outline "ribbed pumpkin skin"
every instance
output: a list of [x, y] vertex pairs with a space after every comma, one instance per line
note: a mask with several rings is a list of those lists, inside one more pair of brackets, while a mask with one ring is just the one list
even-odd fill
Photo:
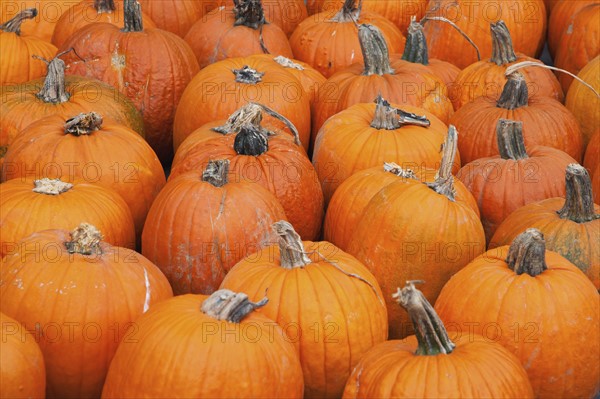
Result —
[[529, 98], [529, 105], [510, 110], [495, 106], [498, 97], [492, 98], [480, 97], [462, 107], [454, 114], [449, 123], [455, 126], [459, 134], [458, 147], [463, 165], [482, 158], [494, 156], [499, 153], [496, 137], [496, 125], [501, 118], [523, 122], [523, 133], [526, 150], [535, 145], [552, 147], [565, 152], [579, 162], [583, 155], [583, 139], [579, 125], [573, 114], [560, 103], [552, 98], [538, 96]]
[[402, 340], [393, 340], [377, 345], [364, 356], [353, 372], [346, 386], [343, 399], [393, 398], [489, 398], [496, 397], [520, 399], [534, 397], [527, 375], [515, 356], [498, 344], [494, 344], [482, 336], [470, 334], [453, 334], [450, 330], [449, 335], [456, 345], [454, 351], [449, 355], [418, 356], [414, 354], [417, 348], [417, 341], [414, 335]]
[[271, 193], [253, 183], [233, 181], [219, 188], [201, 180], [202, 172], [192, 171], [171, 179], [157, 197], [150, 210], [142, 236], [142, 253], [162, 270], [168, 278], [176, 295], [187, 293], [197, 293], [210, 294], [216, 290], [227, 272], [242, 258], [253, 253], [270, 242], [272, 224], [281, 219], [286, 219], [285, 213], [281, 205]]
[[[256, 102], [269, 107], [289, 119], [299, 131], [300, 139], [305, 149], [308, 149], [310, 137], [310, 109], [309, 96], [305, 94], [299, 81], [291, 74], [277, 66], [273, 65], [271, 61], [257, 59], [249, 57], [222, 60], [201, 70], [187, 86], [183, 94], [176, 113], [174, 123], [174, 134], [183, 137], [188, 135], [196, 129], [207, 123], [227, 118], [240, 107], [250, 102]], [[246, 65], [259, 72], [265, 73], [260, 82], [254, 85], [240, 83], [236, 82], [233, 70], [241, 69]], [[264, 117], [265, 122], [274, 120], [270, 117]], [[284, 126], [279, 122], [275, 126]]]
[[0, 379], [2, 383], [0, 387], [0, 398], [13, 399], [40, 398], [45, 397], [46, 375], [44, 361], [42, 353], [34, 338], [23, 327], [18, 321], [0, 312], [0, 323], [2, 327], [2, 339], [0, 343]]
[[600, 125], [593, 135], [587, 145], [584, 160], [583, 166], [587, 169], [591, 176], [596, 169], [600, 163]]
[[[4, 258], [0, 270], [0, 276], [4, 284], [0, 287], [1, 311], [21, 322], [29, 330], [37, 330], [38, 342], [44, 355], [47, 375], [47, 397], [72, 398], [96, 397], [100, 395], [108, 367], [120, 340], [136, 340], [135, 327], [129, 329], [136, 318], [156, 303], [172, 296], [171, 288], [159, 269], [142, 256], [134, 251], [101, 243], [103, 254], [87, 256], [69, 253], [63, 243], [71, 240], [67, 230], [46, 230], [31, 235], [20, 242], [18, 251]], [[42, 330], [36, 329], [36, 323], [40, 324]]]
[[[17, 84], [29, 81], [46, 75], [46, 65], [41, 61], [32, 58], [33, 54], [50, 60], [56, 54], [57, 48], [51, 44], [35, 37], [23, 37], [11, 32], [5, 32], [0, 30], [0, 52], [1, 56], [0, 65], [0, 85]], [[30, 21], [26, 20], [22, 25], [27, 25]]]
[[558, 1], [549, 16], [547, 41], [550, 54], [554, 57], [562, 36], [578, 12], [582, 9], [591, 4], [597, 3], [597, 0], [581, 0], [575, 1], [555, 0]]
[[[579, 123], [586, 143], [590, 140], [593, 134], [600, 124], [600, 115], [597, 111], [600, 107], [600, 99], [585, 86], [577, 81], [574, 81], [571, 85], [567, 94], [565, 105], [573, 114]], [[580, 72], [577, 76], [593, 87], [598, 92], [600, 92], [600, 55], [588, 63]]]
[[37, 16], [34, 20], [24, 23], [21, 30], [22, 36], [26, 37], [33, 36], [50, 43], [57, 22], [63, 14], [68, 11], [71, 7], [77, 4], [81, 0], [0, 0], [0, 21], [7, 21], [23, 10], [29, 8], [36, 8], [38, 12]]
[[231, 7], [226, 8], [220, 7], [196, 22], [190, 29], [184, 39], [191, 47], [201, 69], [213, 63], [227, 58], [244, 57], [256, 54], [265, 54], [261, 44], [261, 36], [265, 48], [272, 54], [281, 55], [293, 59], [293, 54], [286, 35], [279, 26], [272, 24], [266, 24], [257, 30], [241, 25], [235, 26], [236, 17]]
[[64, 181], [80, 178], [90, 183], [96, 183], [114, 190], [121, 195], [129, 207], [134, 220], [136, 236], [140, 237], [146, 215], [154, 199], [166, 181], [163, 169], [156, 155], [144, 139], [127, 127], [105, 119], [100, 130], [96, 131], [89, 135], [77, 136], [64, 133], [64, 124], [69, 117], [50, 116], [31, 125], [20, 133], [6, 154], [1, 176], [2, 181], [24, 177], [44, 178], [59, 178]]
[[[183, 38], [195, 22], [204, 16], [206, 12], [209, 8], [207, 4], [212, 2], [209, 0], [163, 0], [159, 1], [151, 0], [139, 0], [143, 10], [155, 23], [158, 28], [171, 32]], [[144, 18], [144, 24], [146, 28], [146, 21]]]
[[[340, 398], [345, 382], [363, 354], [374, 345], [386, 341], [388, 324], [381, 291], [374, 276], [356, 259], [327, 242], [305, 242], [304, 247], [312, 263], [301, 268], [286, 269], [281, 266], [279, 246], [270, 246], [242, 260], [232, 269], [223, 282], [221, 288], [246, 292], [252, 300], [259, 300], [267, 290], [270, 301], [260, 312], [276, 321], [284, 330], [298, 351], [303, 368], [305, 385], [305, 398]], [[368, 282], [363, 281], [350, 275], [358, 276]]]
[[546, 251], [547, 270], [534, 278], [527, 274], [516, 275], [505, 262], [509, 247], [505, 246], [488, 251], [456, 274], [443, 289], [435, 305], [435, 309], [444, 323], [461, 329], [464, 335], [467, 330], [482, 335], [501, 344], [517, 356], [526, 369], [536, 396], [540, 398], [559, 397], [593, 397], [599, 388], [600, 374], [600, 334], [598, 293], [594, 286], [580, 270], [561, 256], [551, 251]]
[[541, 146], [527, 147], [528, 158], [516, 161], [511, 159], [505, 160], [497, 156], [479, 159], [463, 166], [456, 176], [471, 191], [479, 206], [481, 218], [488, 243], [499, 226], [512, 212], [525, 205], [550, 198], [565, 196], [565, 187], [564, 183], [567, 165], [578, 162], [563, 152], [552, 148]]
[[[296, 353], [279, 326], [258, 311], [250, 314], [238, 324], [213, 319], [200, 311], [202, 303], [207, 297], [199, 295], [182, 295], [153, 306], [148, 313], [136, 320], [137, 329], [135, 337], [136, 342], [120, 345], [111, 365], [101, 398], [149, 397], [162, 398], [172, 397], [191, 398], [303, 398], [303, 375]], [[179, 367], [172, 367], [165, 359], [172, 359]]]
[[390, 337], [394, 339], [408, 336], [411, 325], [407, 314], [392, 298], [392, 293], [407, 280], [423, 280], [427, 281], [422, 290], [426, 298], [433, 303], [444, 285], [451, 276], [485, 250], [485, 240], [483, 228], [476, 212], [463, 202], [453, 202], [443, 195], [438, 194], [424, 184], [407, 184], [401, 182], [386, 186], [373, 197], [365, 209], [362, 217], [354, 227], [354, 232], [348, 246], [348, 252], [362, 262], [377, 278], [387, 305], [390, 330]]
[[110, 119], [127, 126], [140, 134], [144, 131], [141, 116], [131, 101], [126, 97], [120, 94], [112, 87], [97, 80], [76, 76], [66, 76], [66, 89], [71, 95], [68, 101], [60, 104], [46, 103], [35, 96], [43, 88], [44, 78], [37, 79], [17, 85], [0, 86], [1, 97], [0, 104], [0, 147], [9, 146], [18, 134], [33, 122], [48, 116], [55, 115], [70, 118], [80, 113], [94, 111], [99, 113], [106, 119]]
[[[489, 24], [501, 20], [505, 22], [511, 34], [515, 51], [533, 57], [542, 50], [546, 31], [546, 11], [542, 0], [523, 1], [517, 0], [485, 0], [475, 3], [471, 3], [467, 0], [463, 1], [447, 0], [430, 0], [425, 14], [431, 16], [448, 18], [461, 28], [476, 44], [480, 51], [482, 60], [488, 59], [492, 53], [492, 41], [489, 32]], [[474, 48], [449, 24], [439, 21], [428, 21], [424, 27], [425, 34], [431, 58], [435, 58], [451, 62], [462, 69], [477, 61], [477, 54]]]
[[[448, 127], [431, 113], [421, 108], [405, 105], [391, 104], [391, 106], [408, 112], [426, 116], [432, 124], [428, 127], [406, 125], [394, 130], [377, 129], [370, 126], [375, 114], [376, 105], [372, 103], [362, 103], [353, 105], [329, 118], [319, 131], [315, 143], [312, 159], [317, 171], [323, 190], [326, 203], [328, 203], [335, 191], [342, 183], [356, 172], [383, 164], [385, 162], [394, 162], [405, 168], [419, 169], [424, 168], [438, 168], [442, 157], [440, 146], [446, 141]], [[453, 169], [456, 173], [460, 167], [460, 157], [457, 153]]]
[[596, 203], [600, 203], [600, 163], [593, 172], [592, 177], [592, 187], [594, 198], [594, 202]]
[[[185, 88], [199, 70], [198, 64], [192, 51], [184, 40], [172, 33], [158, 29], [145, 29], [141, 32], [123, 32], [120, 28], [108, 23], [98, 23], [86, 26], [78, 31], [65, 42], [59, 51], [74, 48], [75, 52], [68, 53], [63, 58], [68, 66], [67, 74], [84, 76], [101, 80], [113, 86], [133, 101], [136, 107], [142, 114], [146, 139], [162, 161], [167, 163], [172, 157], [173, 148], [172, 139], [173, 120], [176, 108]], [[80, 58], [97, 60], [94, 62], [83, 62]]]
[[234, 181], [244, 180], [251, 183], [256, 183], [273, 193], [282, 205], [288, 220], [302, 237], [306, 239], [316, 239], [320, 232], [323, 215], [323, 195], [316, 171], [302, 148], [294, 143], [287, 135], [273, 136], [268, 139], [269, 147], [268, 151], [258, 156], [248, 155], [238, 155], [234, 149], [235, 134], [228, 134], [206, 140], [201, 138], [198, 142], [194, 142], [194, 135], [190, 136], [180, 147], [174, 159], [169, 180], [173, 179], [185, 172], [204, 169], [210, 160], [219, 159], [228, 159], [231, 163], [229, 169], [229, 180]]
[[31, 179], [14, 179], [0, 184], [0, 207], [2, 211], [0, 218], [0, 226], [2, 230], [2, 236], [0, 240], [0, 259], [16, 248], [17, 242], [29, 235], [36, 232], [49, 229], [71, 229], [84, 221], [97, 227], [103, 234], [103, 240], [115, 246], [124, 247], [134, 249], [136, 242], [134, 223], [128, 206], [120, 195], [115, 192], [100, 185], [77, 181], [69, 191], [56, 195], [50, 195], [32, 192], [34, 185]]
[[446, 61], [435, 59], [429, 59], [429, 63], [430, 64], [426, 65], [433, 74], [438, 76], [441, 79], [448, 89], [453, 85], [456, 79], [461, 71], [458, 67], [453, 64]]
[[[339, 2], [336, 9], [313, 15], [301, 22], [290, 37], [290, 42], [295, 58], [309, 64], [327, 78], [338, 72], [346, 69], [354, 63], [363, 63], [363, 57], [358, 37], [358, 30], [355, 22], [335, 22], [329, 21], [340, 9], [343, 2]], [[380, 29], [389, 49], [390, 54], [395, 53], [401, 53], [405, 43], [405, 38], [397, 27], [390, 21], [380, 15], [363, 11], [356, 23], [373, 25]]]

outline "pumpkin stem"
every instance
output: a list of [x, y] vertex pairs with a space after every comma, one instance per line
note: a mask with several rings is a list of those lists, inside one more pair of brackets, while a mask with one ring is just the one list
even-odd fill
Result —
[[568, 164], [566, 171], [566, 196], [564, 206], [557, 212], [561, 219], [568, 219], [577, 223], [585, 223], [600, 218], [600, 214], [595, 214], [594, 209], [594, 203], [590, 176], [585, 168], [578, 164]]
[[410, 24], [408, 28], [408, 34], [403, 54], [401, 59], [414, 63], [419, 63], [425, 65], [429, 65], [428, 56], [428, 50], [423, 28], [423, 27], [420, 23], [416, 22], [416, 17], [412, 15]]
[[491, 23], [490, 27], [492, 39], [492, 54], [491, 61], [500, 66], [508, 64], [516, 61], [517, 57], [514, 50], [509, 30], [503, 21], [500, 20], [496, 23]]
[[102, 254], [100, 243], [103, 237], [100, 231], [93, 225], [86, 223], [82, 223], [70, 233], [71, 241], [65, 242], [65, 246], [70, 254], [77, 253], [83, 255]]
[[236, 82], [246, 84], [255, 84], [260, 83], [265, 73], [263, 72], [259, 72], [253, 69], [248, 66], [244, 66], [243, 68], [239, 69], [234, 69], [232, 72], [234, 73]]
[[209, 161], [205, 169], [202, 174], [202, 181], [212, 184], [215, 187], [222, 187], [228, 183], [228, 176], [230, 161], [226, 159], [222, 159], [220, 160], [213, 160]]
[[311, 263], [311, 262], [306, 253], [302, 240], [300, 236], [289, 222], [282, 220], [273, 224], [272, 228], [279, 238], [280, 262], [282, 267], [286, 269], [292, 269], [298, 267], [303, 267]]
[[427, 300], [421, 291], [414, 287], [414, 283], [422, 283], [425, 281], [420, 280], [406, 281], [406, 285], [403, 289], [398, 288], [396, 292], [392, 296], [408, 313], [414, 328], [418, 344], [415, 354], [422, 356], [445, 354], [451, 354], [456, 345], [450, 340], [444, 325], [432, 306]]
[[32, 190], [33, 192], [42, 194], [51, 195], [58, 195], [68, 191], [73, 187], [73, 184], [61, 181], [62, 180], [58, 179], [41, 178], [43, 179], [34, 180], [34, 187]]
[[383, 167], [385, 172], [388, 172], [405, 179], [412, 179], [417, 180], [417, 177], [412, 169], [405, 169], [395, 163], [391, 162], [392, 163], [384, 163]]
[[364, 61], [364, 69], [363, 74], [368, 76], [375, 74], [381, 75], [394, 73], [394, 71], [391, 67], [389, 57], [388, 47], [382, 33], [376, 26], [367, 24], [360, 24], [358, 31], [359, 40]]
[[426, 183], [427, 186], [439, 194], [446, 196], [449, 200], [454, 201], [455, 197], [454, 178], [452, 174], [452, 169], [455, 159], [457, 148], [458, 134], [455, 126], [450, 125], [445, 143], [441, 146], [443, 152], [441, 162], [433, 183]]
[[544, 237], [540, 230], [533, 228], [529, 228], [515, 238], [510, 246], [506, 260], [508, 267], [518, 275], [526, 273], [533, 277], [537, 276], [546, 270], [547, 266], [545, 260], [545, 242]]
[[522, 74], [516, 72], [507, 76], [507, 81], [504, 86], [501, 94], [496, 104], [497, 107], [511, 110], [528, 105], [528, 87]]
[[379, 130], [395, 130], [406, 125], [411, 125], [427, 127], [430, 126], [430, 121], [424, 116], [419, 116], [415, 114], [403, 111], [393, 107], [379, 94], [374, 102], [376, 104], [374, 116], [370, 126]]
[[69, 101], [70, 95], [66, 90], [65, 77], [66, 64], [63, 60], [59, 58], [64, 52], [57, 55], [56, 57], [49, 61], [39, 56], [32, 56], [33, 58], [38, 59], [47, 64], [47, 72], [43, 87], [35, 96], [46, 103], [60, 104]]
[[110, 13], [114, 11], [115, 11], [116, 7], [115, 8], [114, 0], [94, 0], [94, 7], [97, 13], [99, 14], [106, 13]]
[[498, 147], [501, 158], [507, 160], [509, 159], [514, 160], [519, 160], [528, 158], [528, 155], [526, 151], [524, 141], [522, 129], [523, 125], [521, 121], [515, 121], [504, 119], [499, 119], [496, 129], [496, 134]]
[[143, 32], [143, 21], [141, 8], [141, 4], [136, 0], [124, 0], [124, 28], [121, 30], [124, 32]]
[[286, 57], [280, 55], [275, 57], [274, 56], [273, 60], [283, 67], [286, 68], [294, 69], [299, 70], [304, 70], [305, 68], [300, 64], [296, 63], [290, 59]]
[[22, 11], [17, 14], [11, 19], [5, 23], [0, 25], [0, 30], [9, 33], [14, 33], [20, 36], [21, 32], [21, 26], [23, 22], [27, 19], [32, 19], [36, 17], [38, 13], [37, 8], [30, 8]]
[[268, 23], [265, 19], [264, 15], [264, 11], [261, 0], [233, 0], [234, 4], [233, 11], [236, 19], [234, 23], [234, 26], [242, 25], [256, 30], [257, 29]]
[[72, 118], [68, 119], [65, 123], [65, 134], [71, 134], [75, 136], [88, 135], [95, 131], [99, 130], [101, 128], [103, 120], [99, 114], [95, 112], [88, 113], [82, 113]]
[[268, 138], [263, 134], [259, 128], [251, 124], [246, 124], [241, 127], [234, 140], [234, 149], [238, 155], [259, 156], [268, 151]]
[[355, 7], [356, 0], [345, 0], [341, 9], [328, 21], [341, 23], [350, 22], [356, 22], [360, 17], [362, 6], [362, 0], [358, 0], [358, 5]]
[[268, 302], [267, 296], [260, 301], [255, 303], [250, 301], [247, 294], [241, 293], [236, 293], [227, 289], [221, 289], [216, 291], [203, 302], [201, 307], [201, 311], [209, 316], [218, 320], [225, 320], [234, 323], [239, 323], [250, 313], [256, 309], [265, 306]]

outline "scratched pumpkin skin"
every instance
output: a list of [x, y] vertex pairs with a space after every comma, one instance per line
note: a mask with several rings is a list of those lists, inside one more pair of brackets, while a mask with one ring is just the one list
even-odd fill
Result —
[[86, 255], [68, 252], [65, 243], [71, 240], [68, 230], [45, 230], [33, 234], [20, 241], [17, 250], [4, 258], [0, 264], [0, 308], [3, 313], [17, 320], [29, 331], [33, 331], [31, 339], [36, 339], [43, 353], [47, 375], [47, 397], [77, 398], [88, 397], [100, 397], [108, 367], [120, 341], [135, 340], [135, 325], [133, 321], [155, 303], [172, 296], [172, 291], [167, 279], [155, 265], [141, 255], [129, 249], [112, 246], [105, 242], [99, 242], [100, 254]]

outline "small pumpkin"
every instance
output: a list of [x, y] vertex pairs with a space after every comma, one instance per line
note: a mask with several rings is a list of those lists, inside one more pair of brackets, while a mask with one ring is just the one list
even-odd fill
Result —
[[[191, 27], [195, 22], [204, 17], [210, 7], [211, 0], [163, 0], [159, 1], [151, 0], [138, 0], [141, 5], [142, 9], [156, 25], [159, 29], [172, 32], [183, 39]], [[144, 22], [147, 28], [150, 28], [144, 17]]]
[[453, 276], [441, 292], [434, 308], [446, 325], [454, 325], [455, 330], [483, 335], [491, 340], [501, 344], [518, 358], [526, 370], [536, 398], [569, 397], [592, 397], [598, 392], [600, 379], [600, 303], [597, 290], [584, 273], [562, 256], [545, 248], [544, 236], [538, 229], [528, 229], [513, 240], [512, 245], [495, 248], [483, 254]]
[[36, 8], [38, 12], [38, 16], [32, 22], [23, 25], [22, 36], [29, 37], [35, 37], [46, 42], [50, 43], [57, 22], [63, 14], [69, 10], [71, 6], [77, 4], [80, 0], [21, 0], [17, 1], [11, 0], [0, 0], [0, 21], [6, 21], [11, 19], [23, 10], [31, 8]]
[[119, 343], [123, 339], [126, 346], [135, 338], [136, 326], [133, 322], [155, 304], [172, 296], [172, 292], [167, 280], [158, 268], [138, 253], [125, 248], [112, 246], [102, 240], [102, 235], [93, 225], [83, 223], [70, 232], [66, 230], [46, 230], [35, 233], [20, 241], [16, 250], [4, 258], [0, 268], [0, 310], [21, 323], [27, 330], [32, 331], [44, 356], [47, 378], [47, 397], [73, 398], [99, 397], [109, 365]]
[[[302, 371], [297, 354], [281, 328], [259, 310], [269, 301], [266, 297], [255, 303], [250, 301], [247, 295], [226, 290], [219, 290], [208, 297], [199, 295], [182, 295], [159, 303], [136, 321], [137, 330], [134, 341], [120, 345], [111, 364], [102, 394], [102, 399], [132, 397], [185, 397], [226, 399], [233, 398], [279, 398], [302, 399], [304, 390]], [[172, 359], [176, 367], [164, 359]]]
[[[565, 105], [573, 114], [580, 124], [585, 143], [589, 142], [594, 132], [600, 125], [600, 115], [597, 111], [600, 107], [600, 94], [596, 94], [580, 82], [576, 80], [571, 85], [567, 94]], [[592, 60], [576, 75], [595, 89], [596, 93], [600, 93], [600, 54]]]

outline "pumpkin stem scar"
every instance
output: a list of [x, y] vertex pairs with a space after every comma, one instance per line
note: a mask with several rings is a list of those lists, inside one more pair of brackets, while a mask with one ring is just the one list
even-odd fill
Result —
[[450, 124], [449, 128], [447, 138], [442, 147], [443, 153], [440, 166], [437, 172], [433, 183], [424, 183], [430, 188], [439, 194], [446, 196], [449, 200], [454, 201], [455, 197], [454, 178], [452, 174], [452, 167], [453, 167], [456, 154], [458, 138], [458, 134], [454, 126]]
[[88, 113], [82, 113], [72, 118], [68, 119], [65, 123], [65, 134], [71, 134], [75, 136], [88, 135], [100, 129], [102, 125], [103, 119], [98, 113], [94, 112]]
[[202, 174], [202, 181], [207, 182], [211, 184], [216, 187], [222, 187], [228, 183], [228, 176], [230, 161], [226, 159], [220, 160], [213, 160], [208, 162], [208, 164]]
[[499, 66], [505, 65], [516, 61], [517, 57], [514, 50], [510, 33], [504, 21], [500, 20], [496, 23], [491, 23], [490, 26], [492, 41], [492, 55], [490, 60]]
[[201, 311], [209, 316], [219, 320], [225, 320], [234, 323], [239, 323], [250, 313], [256, 309], [265, 306], [268, 302], [268, 298], [264, 297], [261, 301], [255, 303], [250, 301], [246, 293], [236, 293], [226, 289], [222, 289], [216, 291], [202, 303]]
[[600, 214], [595, 214], [594, 209], [594, 204], [592, 188], [590, 176], [585, 168], [578, 164], [569, 164], [566, 170], [566, 194], [564, 206], [557, 212], [560, 218], [564, 219], [568, 219], [576, 223], [586, 223], [600, 218]]
[[34, 187], [32, 190], [33, 192], [42, 194], [51, 195], [59, 195], [68, 191], [73, 188], [73, 184], [66, 182], [64, 182], [57, 178], [57, 179], [42, 178], [34, 181]]
[[103, 237], [100, 231], [93, 225], [86, 223], [82, 223], [70, 233], [71, 241], [65, 242], [65, 246], [70, 254], [77, 253], [83, 255], [103, 254], [100, 245], [100, 243]]
[[265, 72], [260, 72], [252, 68], [247, 65], [240, 69], [234, 69], [232, 72], [234, 73], [236, 82], [240, 83], [249, 84], [256, 84], [262, 81], [262, 77], [264, 76]]
[[518, 275], [525, 273], [534, 277], [544, 272], [547, 268], [545, 260], [545, 242], [543, 234], [540, 230], [533, 228], [529, 228], [515, 238], [510, 246], [506, 260], [508, 267]]
[[423, 27], [420, 23], [416, 22], [416, 16], [411, 16], [411, 21], [408, 29], [408, 33], [402, 59], [414, 63], [419, 63], [425, 65], [429, 65], [428, 56], [428, 50], [423, 28]]
[[20, 36], [21, 32], [21, 27], [22, 23], [26, 20], [35, 18], [38, 14], [37, 8], [30, 8], [22, 11], [17, 14], [11, 19], [5, 23], [0, 25], [0, 30], [9, 33], [14, 33]]
[[374, 116], [370, 125], [372, 127], [379, 130], [396, 130], [406, 125], [410, 125], [426, 127], [430, 127], [430, 122], [426, 116], [421, 116], [395, 108], [379, 94], [375, 100], [375, 104], [376, 104]]
[[279, 246], [281, 267], [288, 269], [292, 269], [298, 267], [303, 267], [313, 262], [310, 259], [307, 255], [302, 241], [300, 236], [289, 222], [281, 220], [272, 225], [272, 228], [279, 238], [278, 241]]

